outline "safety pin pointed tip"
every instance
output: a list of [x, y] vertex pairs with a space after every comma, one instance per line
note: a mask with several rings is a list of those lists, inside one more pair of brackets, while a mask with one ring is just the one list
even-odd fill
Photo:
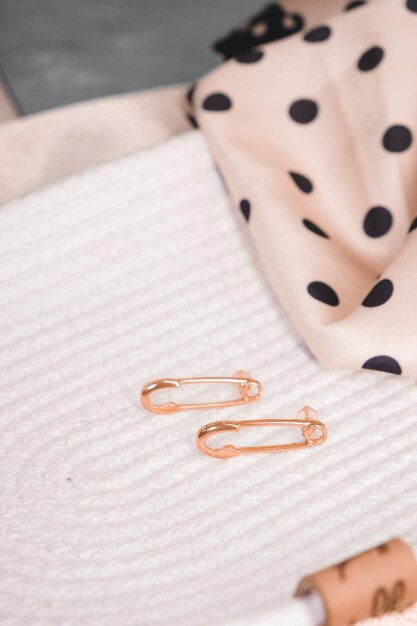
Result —
[[317, 411], [308, 405], [305, 405], [299, 412], [297, 416], [298, 419], [311, 420], [311, 419], [316, 420], [318, 417]]

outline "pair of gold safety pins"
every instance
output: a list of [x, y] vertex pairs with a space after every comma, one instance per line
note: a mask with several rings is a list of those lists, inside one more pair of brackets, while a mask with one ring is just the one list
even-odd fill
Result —
[[[198, 431], [196, 438], [197, 447], [204, 453], [214, 458], [231, 458], [242, 454], [276, 452], [282, 452], [316, 446], [324, 443], [327, 437], [327, 430], [325, 424], [318, 420], [316, 411], [308, 406], [304, 406], [298, 414], [296, 419], [269, 419], [234, 421], [218, 421], [207, 424]], [[262, 384], [245, 372], [238, 371], [233, 377], [218, 377], [174, 378], [153, 380], [144, 385], [140, 394], [141, 402], [146, 409], [154, 413], [163, 414], [175, 413], [183, 410], [221, 408], [246, 404], [259, 400], [262, 394]], [[238, 447], [230, 444], [216, 449], [208, 446], [207, 439], [212, 436], [218, 434], [238, 431], [243, 428], [270, 427], [295, 427], [300, 429], [303, 440], [298, 442], [275, 445]], [[155, 392], [166, 389], [179, 389], [182, 385], [199, 384], [217, 384], [222, 383], [235, 385], [239, 392], [239, 397], [233, 400], [186, 404], [180, 404], [171, 401], [160, 405], [154, 404], [151, 400], [151, 395]]]

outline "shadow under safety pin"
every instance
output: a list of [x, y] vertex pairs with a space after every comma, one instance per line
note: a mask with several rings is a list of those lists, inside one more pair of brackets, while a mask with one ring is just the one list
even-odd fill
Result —
[[[140, 395], [143, 406], [148, 410], [155, 413], [166, 414], [177, 412], [182, 410], [215, 408], [228, 407], [245, 404], [256, 401], [260, 398], [262, 391], [261, 383], [245, 372], [239, 371], [232, 377], [208, 377], [159, 379], [148, 382], [142, 389]], [[239, 390], [239, 397], [233, 400], [182, 404], [170, 401], [159, 405], [152, 403], [151, 398], [151, 394], [162, 389], [177, 389], [184, 385], [195, 384], [217, 384], [220, 383], [225, 383], [234, 385]]]
[[[203, 453], [216, 458], [230, 458], [243, 454], [277, 452], [282, 452], [316, 446], [324, 443], [327, 438], [327, 429], [323, 422], [317, 420], [317, 413], [310, 407], [306, 406], [299, 413], [296, 419], [275, 419], [232, 421], [218, 421], [203, 426], [199, 431], [196, 438], [197, 446]], [[214, 435], [237, 431], [243, 428], [270, 427], [276, 426], [291, 427], [299, 428], [304, 440], [299, 442], [275, 445], [255, 446], [237, 447], [233, 445], [226, 445], [220, 448], [212, 448], [207, 445], [207, 439]]]

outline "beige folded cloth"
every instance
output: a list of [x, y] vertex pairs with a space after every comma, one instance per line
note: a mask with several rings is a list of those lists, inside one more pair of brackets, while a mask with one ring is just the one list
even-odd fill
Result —
[[18, 117], [18, 113], [17, 109], [11, 100], [3, 83], [0, 77], [0, 124], [7, 122]]
[[185, 89], [182, 85], [105, 98], [69, 106], [18, 119], [0, 126], [0, 204], [90, 167], [163, 141], [176, 134], [189, 130], [190, 126], [186, 119], [182, 104]]

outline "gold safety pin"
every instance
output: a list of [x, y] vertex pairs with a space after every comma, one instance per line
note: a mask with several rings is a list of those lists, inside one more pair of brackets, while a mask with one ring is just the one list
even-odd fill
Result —
[[[254, 379], [246, 372], [239, 371], [232, 377], [210, 377], [159, 379], [148, 382], [142, 389], [140, 395], [143, 406], [148, 410], [155, 413], [166, 414], [192, 409], [229, 407], [254, 402], [260, 398], [262, 391], [262, 385], [258, 380]], [[183, 385], [194, 384], [207, 384], [227, 383], [235, 385], [239, 391], [240, 397], [234, 400], [200, 403], [179, 404], [171, 401], [160, 405], [153, 404], [151, 400], [151, 394], [159, 390], [171, 388], [178, 389]]]
[[[220, 421], [211, 423], [204, 426], [199, 430], [196, 438], [197, 446], [201, 451], [209, 456], [217, 458], [231, 458], [242, 454], [276, 452], [282, 452], [316, 446], [324, 443], [327, 438], [327, 429], [323, 422], [317, 420], [317, 414], [315, 410], [310, 407], [306, 406], [299, 413], [296, 419], [272, 419], [256, 420], [234, 421]], [[290, 426], [299, 427], [304, 438], [304, 441], [278, 445], [235, 447], [234, 445], [226, 445], [220, 448], [212, 448], [207, 445], [207, 439], [212, 436], [217, 434], [234, 431], [238, 431], [242, 428], [259, 427], [266, 427], [270, 426]], [[314, 436], [319, 432], [322, 433], [317, 437]]]

